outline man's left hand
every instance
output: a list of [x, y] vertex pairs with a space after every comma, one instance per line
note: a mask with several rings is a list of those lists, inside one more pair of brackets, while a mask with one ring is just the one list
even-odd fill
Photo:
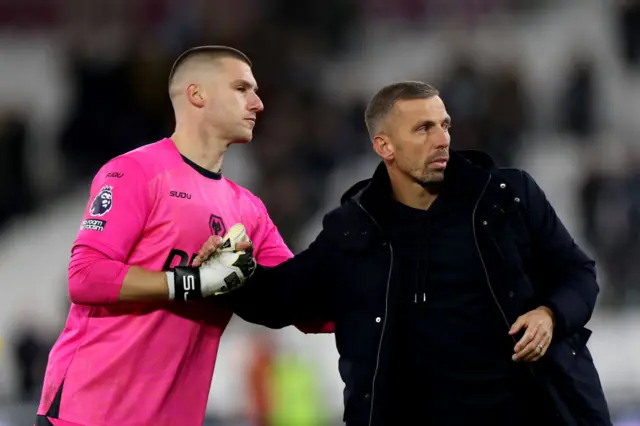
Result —
[[515, 353], [512, 357], [513, 361], [535, 362], [544, 356], [552, 340], [554, 324], [554, 317], [552, 312], [549, 308], [542, 306], [523, 315], [518, 318], [511, 328], [509, 334], [514, 335], [524, 329], [526, 330], [523, 336], [513, 349]]

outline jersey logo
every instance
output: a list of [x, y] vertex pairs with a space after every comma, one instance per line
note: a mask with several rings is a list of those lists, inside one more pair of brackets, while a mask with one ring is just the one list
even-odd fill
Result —
[[111, 210], [112, 206], [112, 192], [113, 186], [103, 186], [100, 191], [93, 201], [90, 208], [90, 212], [91, 216], [102, 216]]
[[104, 228], [105, 227], [107, 222], [103, 220], [97, 219], [85, 219], [87, 220], [83, 220], [81, 226], [81, 230], [90, 230], [99, 232], [103, 232]]
[[224, 236], [226, 233], [226, 227], [221, 217], [211, 213], [209, 220], [209, 225], [212, 235]]

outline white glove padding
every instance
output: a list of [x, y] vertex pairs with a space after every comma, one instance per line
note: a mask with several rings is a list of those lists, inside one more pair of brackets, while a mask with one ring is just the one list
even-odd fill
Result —
[[243, 224], [236, 224], [226, 234], [220, 246], [199, 268], [187, 267], [177, 267], [172, 271], [167, 272], [167, 277], [170, 299], [190, 300], [217, 295], [225, 294], [241, 286], [254, 272], [257, 264], [252, 256], [252, 250], [242, 251], [235, 251], [236, 245], [240, 242], [250, 242]]
[[[252, 242], [248, 236], [245, 228], [243, 224], [237, 223], [231, 227], [223, 239], [220, 245], [216, 250], [212, 256], [219, 252], [235, 252], [237, 244], [242, 242], [246, 242], [252, 244]], [[252, 251], [252, 246], [251, 247], [248, 252]]]

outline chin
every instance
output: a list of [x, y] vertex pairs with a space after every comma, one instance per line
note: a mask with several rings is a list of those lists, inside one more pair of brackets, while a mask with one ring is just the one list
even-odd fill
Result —
[[420, 178], [417, 178], [416, 181], [420, 183], [422, 186], [427, 187], [432, 186], [436, 186], [440, 184], [444, 181], [444, 171], [431, 171]]
[[242, 135], [238, 135], [235, 139], [234, 137], [233, 143], [244, 144], [249, 143], [253, 138], [252, 132], [248, 134]]

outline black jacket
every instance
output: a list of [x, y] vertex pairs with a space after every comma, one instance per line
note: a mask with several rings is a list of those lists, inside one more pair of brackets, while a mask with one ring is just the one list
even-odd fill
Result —
[[[531, 372], [548, 391], [556, 405], [560, 417], [569, 425], [611, 425], [610, 415], [595, 366], [586, 345], [591, 333], [585, 326], [592, 314], [598, 293], [594, 262], [580, 250], [559, 219], [541, 189], [527, 173], [516, 169], [497, 169], [489, 157], [479, 152], [452, 152], [445, 176], [445, 185], [455, 185], [476, 202], [472, 217], [476, 243], [495, 302], [502, 313], [506, 332], [519, 316], [541, 305], [551, 307], [556, 319], [553, 342], [544, 358], [531, 365]], [[343, 196], [341, 206], [325, 216], [322, 231], [308, 249], [275, 268], [258, 270], [252, 279], [230, 299], [236, 313], [245, 320], [278, 329], [299, 322], [334, 321], [336, 344], [340, 355], [339, 370], [345, 385], [344, 397], [345, 409], [344, 418], [348, 425], [379, 425], [380, 411], [387, 387], [390, 334], [397, 316], [396, 307], [398, 284], [394, 268], [394, 252], [381, 226], [389, 206], [391, 189], [387, 170], [380, 164], [372, 179], [358, 183]]]

